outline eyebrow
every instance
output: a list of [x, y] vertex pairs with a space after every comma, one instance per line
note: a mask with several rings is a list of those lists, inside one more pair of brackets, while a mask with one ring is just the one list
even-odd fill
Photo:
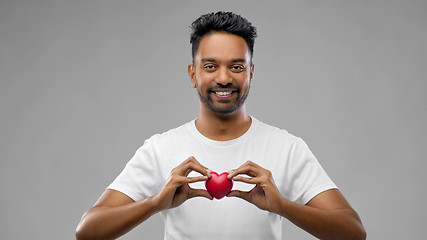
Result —
[[[213, 58], [204, 58], [202, 59], [201, 60], [202, 63], [207, 62], [216, 62], [218, 61]], [[235, 58], [237, 59], [232, 59], [231, 63], [232, 61], [232, 63], [241, 62], [245, 63], [246, 61], [246, 59], [242, 58]]]
[[246, 61], [246, 59], [242, 58], [236, 58], [238, 59], [233, 59], [232, 61], [233, 63], [237, 62], [241, 62], [245, 63]]
[[201, 61], [202, 63], [207, 62], [216, 62], [216, 60], [212, 58], [205, 58], [201, 59]]

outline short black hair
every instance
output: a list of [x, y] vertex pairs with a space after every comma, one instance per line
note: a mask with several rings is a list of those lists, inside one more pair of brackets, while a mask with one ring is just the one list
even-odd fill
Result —
[[192, 45], [192, 55], [193, 59], [198, 50], [199, 44], [203, 37], [209, 34], [217, 32], [224, 32], [236, 35], [242, 37], [246, 42], [252, 59], [255, 39], [257, 36], [257, 31], [255, 27], [245, 18], [237, 14], [230, 12], [226, 12], [220, 11], [218, 12], [205, 14], [201, 16], [192, 23], [190, 27], [192, 31], [190, 38], [190, 42]]

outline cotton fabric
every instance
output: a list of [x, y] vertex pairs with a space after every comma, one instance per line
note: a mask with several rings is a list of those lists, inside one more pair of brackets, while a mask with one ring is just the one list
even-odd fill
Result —
[[[305, 204], [318, 194], [329, 189], [338, 188], [328, 176], [304, 141], [282, 129], [271, 126], [251, 117], [252, 122], [248, 131], [239, 138], [228, 141], [215, 141], [204, 136], [197, 130], [194, 120], [164, 133], [154, 135], [145, 141], [125, 167], [118, 177], [107, 188], [120, 191], [136, 201], [155, 195], [160, 191], [168, 178], [172, 169], [191, 156], [195, 157], [202, 165], [218, 173], [225, 172], [238, 167], [249, 160], [271, 171], [275, 182], [282, 196], [296, 203]], [[170, 240], [179, 239], [247, 239], [282, 239], [282, 216], [261, 210], [255, 206], [241, 199], [225, 197], [219, 200], [211, 200], [204, 198], [191, 198], [176, 208], [165, 210], [160, 213], [165, 223], [164, 239]], [[238, 182], [234, 182], [233, 189], [246, 190], [252, 189], [253, 185]], [[204, 182], [190, 184], [191, 187], [205, 189]], [[199, 173], [191, 172], [190, 176], [200, 175]]]

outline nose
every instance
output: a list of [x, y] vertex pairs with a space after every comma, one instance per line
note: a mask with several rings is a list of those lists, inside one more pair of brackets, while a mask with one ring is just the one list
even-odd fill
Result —
[[218, 75], [216, 77], [216, 83], [221, 85], [225, 86], [231, 83], [232, 82], [232, 78], [227, 68], [222, 68], [218, 71]]

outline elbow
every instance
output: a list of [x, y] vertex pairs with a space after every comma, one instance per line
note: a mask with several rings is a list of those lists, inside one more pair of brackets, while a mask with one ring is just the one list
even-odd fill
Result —
[[75, 237], [76, 235], [76, 240], [89, 240], [100, 239], [96, 237], [91, 235], [86, 231], [82, 231], [81, 229], [77, 228], [76, 230]]
[[93, 240], [102, 239], [104, 240], [109, 239], [113, 239], [113, 237], [108, 237], [108, 234], [106, 237], [105, 233], [104, 233], [97, 231], [98, 227], [93, 227], [93, 225], [90, 225], [86, 222], [82, 220], [77, 227], [75, 233], [76, 240]]
[[354, 238], [351, 239], [360, 240], [366, 240], [367, 236], [366, 231], [362, 230], [364, 231], [362, 231], [359, 233], [354, 235]]
[[342, 228], [344, 231], [337, 235], [335, 239], [362, 240], [366, 240], [367, 236], [367, 233], [358, 215], [354, 211], [354, 218], [347, 224]]
[[366, 240], [367, 236], [367, 234], [363, 226], [361, 228], [353, 229], [350, 230], [345, 232], [346, 233], [342, 232], [341, 234], [335, 234], [323, 236], [324, 237], [320, 239], [333, 239], [340, 240], [344, 239], [349, 240]]
[[84, 231], [80, 225], [80, 223], [77, 228], [75, 233], [76, 239], [77, 240], [85, 240], [90, 239], [90, 238], [86, 232]]
[[359, 217], [358, 228], [357, 234], [358, 238], [356, 239], [361, 240], [366, 240], [367, 236], [367, 233]]
[[359, 234], [359, 238], [357, 239], [362, 240], [366, 240], [367, 236], [367, 234], [365, 229], [362, 225], [360, 228]]
[[367, 233], [360, 218], [358, 214], [353, 210], [353, 223], [350, 231], [351, 233], [351, 237], [346, 239], [362, 240], [366, 240], [367, 236]]
[[362, 240], [366, 240], [367, 236], [367, 233], [364, 227], [360, 221], [358, 225], [358, 226], [354, 228], [351, 234], [351, 237], [346, 239]]
[[76, 235], [76, 240], [82, 240], [89, 239], [83, 236], [85, 235], [82, 235], [82, 233], [78, 231], [76, 231], [75, 237]]
[[89, 240], [100, 239], [95, 236], [94, 236], [92, 231], [86, 226], [85, 225], [83, 219], [82, 220], [78, 225], [76, 229], [75, 236], [76, 236], [76, 240]]
[[81, 232], [76, 230], [75, 237], [76, 235], [76, 240], [84, 240], [89, 238], [85, 237], [85, 235], [81, 233]]

